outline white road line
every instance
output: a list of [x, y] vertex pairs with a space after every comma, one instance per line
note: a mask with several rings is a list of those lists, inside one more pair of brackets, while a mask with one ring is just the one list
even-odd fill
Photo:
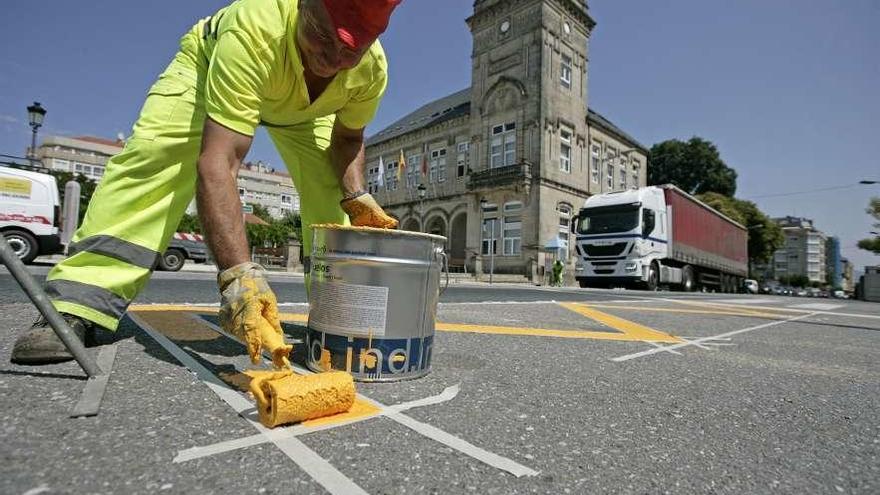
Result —
[[677, 355], [681, 355], [681, 353], [673, 349], [668, 349], [663, 345], [659, 343], [651, 341], [642, 341], [644, 342], [654, 346], [662, 351]]
[[[479, 461], [501, 470], [506, 471], [518, 477], [525, 476], [536, 476], [539, 472], [519, 464], [514, 461], [477, 447], [461, 439], [430, 425], [408, 417], [377, 401], [360, 394], [356, 395], [383, 410], [383, 415], [425, 436], [454, 449]], [[218, 326], [194, 314], [190, 316], [220, 334], [226, 336], [232, 340], [238, 342], [236, 338], [225, 332]], [[313, 374], [313, 372], [292, 364], [294, 370], [302, 374]], [[264, 358], [267, 362], [271, 362], [268, 355], [264, 351]]]
[[442, 403], [453, 399], [460, 392], [460, 385], [455, 385], [447, 388], [438, 395], [386, 407], [374, 416], [366, 416], [332, 424], [327, 424], [316, 426], [304, 426], [300, 424], [274, 429], [267, 433], [260, 433], [244, 437], [203, 446], [194, 447], [179, 451], [173, 462], [180, 463], [253, 446], [269, 442], [349, 425], [375, 418], [382, 415], [386, 412], [399, 412], [418, 407]]
[[[254, 408], [254, 404], [239, 393], [229, 387], [190, 355], [162, 334], [151, 327], [143, 320], [133, 313], [128, 313], [129, 317], [145, 332], [182, 364], [191, 371], [219, 397], [259, 432], [265, 434], [272, 431], [247, 416], [243, 413]], [[366, 494], [368, 493], [295, 437], [279, 439], [269, 438], [270, 441], [331, 494]]]
[[844, 305], [837, 304], [823, 303], [809, 303], [807, 304], [803, 304], [787, 306], [787, 307], [797, 309], [818, 310], [823, 311], [827, 311], [837, 309], [843, 307]]
[[733, 304], [740, 304], [744, 305], [753, 304], [766, 304], [778, 301], [774, 299], [764, 299], [756, 298], [752, 299], [746, 298], [738, 298], [736, 299], [704, 299], [708, 302], [718, 303]]
[[814, 316], [819, 313], [809, 313], [811, 314], [801, 315], [784, 320], [776, 321], [743, 329], [733, 331], [714, 336], [700, 338], [680, 343], [647, 350], [610, 359], [615, 362], [621, 362], [658, 353], [690, 346], [698, 345], [705, 342], [721, 339], [735, 335], [774, 326], [807, 318]]

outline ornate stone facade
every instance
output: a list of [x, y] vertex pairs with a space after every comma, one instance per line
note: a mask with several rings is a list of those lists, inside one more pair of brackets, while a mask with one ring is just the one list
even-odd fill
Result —
[[[437, 233], [449, 238], [450, 265], [457, 270], [489, 271], [490, 259], [496, 273], [516, 273], [532, 276], [554, 255], [571, 260], [569, 221], [590, 194], [646, 185], [647, 149], [588, 107], [588, 47], [594, 23], [583, 0], [476, 0], [472, 17], [466, 19], [473, 35], [472, 86], [425, 105], [372, 136], [367, 143], [368, 182], [378, 201], [400, 221], [403, 229]], [[407, 166], [399, 166], [401, 153]], [[424, 198], [420, 200], [419, 187], [423, 188]]]

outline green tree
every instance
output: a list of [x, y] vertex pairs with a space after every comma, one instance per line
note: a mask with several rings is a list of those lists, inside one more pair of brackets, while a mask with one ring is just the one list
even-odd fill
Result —
[[76, 174], [71, 172], [56, 170], [49, 170], [48, 172], [55, 177], [61, 202], [64, 203], [65, 187], [69, 181], [74, 180], [80, 184], [80, 199], [79, 216], [77, 225], [81, 225], [92, 196], [97, 186], [97, 182], [80, 173]]
[[177, 232], [191, 232], [201, 234], [202, 232], [202, 227], [199, 219], [197, 215], [191, 215], [185, 213], [182, 218], [177, 228]]
[[[880, 256], [880, 235], [876, 235], [872, 238], [861, 239], [858, 243], [858, 248], [869, 251]], [[869, 206], [866, 210], [867, 213], [873, 217], [875, 221], [873, 225], [877, 232], [880, 232], [880, 197], [873, 197], [870, 201]]]
[[735, 196], [737, 175], [735, 170], [727, 166], [721, 158], [716, 146], [711, 142], [695, 136], [686, 142], [674, 139], [655, 144], [649, 152], [648, 182], [651, 186], [671, 183], [692, 194], [715, 192], [731, 197]]
[[800, 288], [809, 287], [810, 281], [808, 277], [804, 275], [792, 275], [790, 278], [790, 284], [795, 287]]
[[750, 265], [760, 264], [768, 262], [776, 251], [784, 245], [784, 236], [781, 227], [759, 209], [755, 203], [726, 196], [719, 193], [712, 192], [698, 195], [698, 199], [713, 207], [725, 215], [745, 226], [748, 230], [748, 250]]

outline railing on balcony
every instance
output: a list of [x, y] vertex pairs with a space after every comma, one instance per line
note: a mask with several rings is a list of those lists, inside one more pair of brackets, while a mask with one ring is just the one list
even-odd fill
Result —
[[470, 188], [475, 188], [489, 186], [495, 186], [514, 182], [523, 181], [531, 178], [531, 164], [527, 162], [522, 162], [512, 165], [487, 169], [470, 173], [469, 184]]

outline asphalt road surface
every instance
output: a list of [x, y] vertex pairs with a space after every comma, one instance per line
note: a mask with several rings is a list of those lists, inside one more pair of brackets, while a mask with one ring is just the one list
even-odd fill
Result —
[[[357, 385], [371, 411], [317, 425], [278, 429], [267, 435], [254, 426], [252, 399], [242, 392], [247, 379], [239, 372], [251, 366], [239, 344], [215, 332], [217, 296], [212, 274], [157, 274], [116, 334], [99, 334], [98, 344], [117, 344], [118, 355], [99, 416], [73, 421], [66, 416], [83, 389], [82, 373], [74, 363], [40, 367], [13, 366], [7, 361], [13, 342], [36, 314], [7, 274], [0, 273], [0, 325], [9, 330], [0, 334], [0, 493], [375, 493], [879, 493], [880, 484], [880, 304], [821, 299], [542, 288], [523, 286], [452, 285], [441, 299], [430, 375], [415, 380]], [[302, 278], [273, 277], [289, 340], [303, 339], [306, 308]], [[305, 345], [296, 345], [295, 361], [303, 365]]]

